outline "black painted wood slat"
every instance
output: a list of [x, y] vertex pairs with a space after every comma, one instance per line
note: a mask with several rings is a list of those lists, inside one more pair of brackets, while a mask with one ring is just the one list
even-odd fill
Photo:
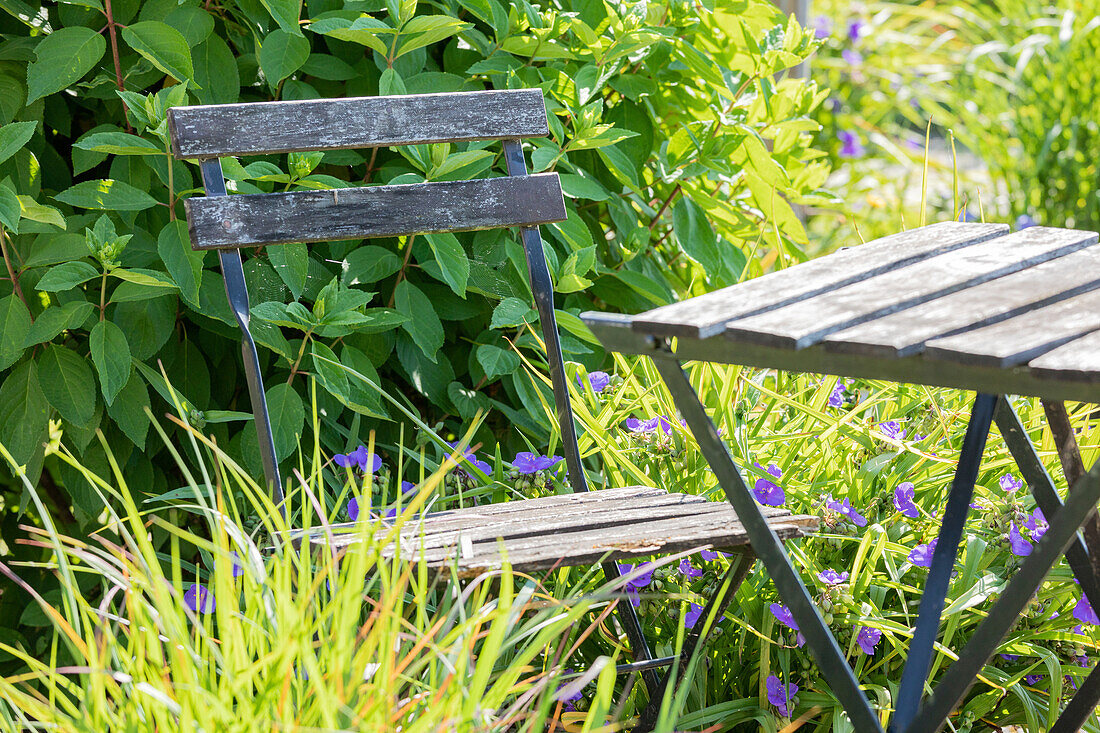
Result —
[[761, 344], [793, 349], [802, 349], [819, 341], [830, 334], [1024, 269], [1078, 250], [1095, 241], [1093, 233], [1041, 227], [1033, 227], [1006, 236], [943, 254], [836, 289], [763, 314], [732, 320], [726, 324], [725, 336], [734, 342]]
[[393, 146], [428, 143], [546, 137], [549, 133], [542, 90], [537, 88], [414, 95], [250, 103], [180, 107], [170, 109], [168, 115], [174, 155], [180, 158], [203, 158], [323, 150]]
[[1090, 246], [1085, 249], [988, 282], [832, 333], [823, 339], [826, 349], [835, 352], [898, 358], [919, 353], [928, 340], [952, 335], [1007, 319], [1086, 291], [1100, 287], [1100, 247]]
[[1091, 291], [995, 324], [953, 336], [931, 340], [926, 344], [925, 357], [929, 359], [1004, 368], [1020, 365], [1053, 349], [1094, 331], [1100, 330], [1100, 291]]
[[915, 262], [1007, 234], [1010, 228], [1002, 224], [942, 222], [878, 239], [866, 244], [841, 250], [826, 256], [685, 301], [650, 310], [633, 318], [633, 330], [655, 336], [705, 338], [721, 332], [726, 321], [767, 312]]
[[192, 197], [185, 201], [192, 245], [195, 250], [233, 248], [277, 243], [343, 240], [437, 232], [447, 232], [542, 224], [567, 218], [558, 173], [544, 173], [535, 175], [472, 180], [219, 197]]

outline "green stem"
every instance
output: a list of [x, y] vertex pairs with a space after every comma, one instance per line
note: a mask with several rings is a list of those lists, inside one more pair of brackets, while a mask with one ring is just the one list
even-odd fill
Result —
[[304, 335], [300, 349], [296, 359], [292, 367], [291, 372], [288, 378], [287, 384], [290, 385], [297, 374], [307, 346], [311, 337], [312, 330], [308, 330]]
[[105, 320], [105, 312], [106, 300], [105, 296], [107, 277], [108, 275], [106, 270], [104, 270], [101, 280], [101, 288], [99, 308], [100, 310], [100, 320], [101, 322]]
[[10, 259], [7, 247], [8, 236], [4, 228], [0, 227], [0, 252], [2, 252], [3, 259], [6, 266], [9, 278], [12, 283], [15, 294], [22, 300], [29, 310], [29, 306], [24, 295]]

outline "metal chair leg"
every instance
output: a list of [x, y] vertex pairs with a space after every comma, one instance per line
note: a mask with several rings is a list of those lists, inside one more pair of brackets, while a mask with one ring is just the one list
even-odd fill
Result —
[[788, 605], [825, 679], [849, 715], [855, 729], [861, 732], [882, 731], [882, 726], [862, 691], [843, 653], [814, 604], [810, 594], [760, 509], [678, 361], [670, 351], [653, 354], [653, 361], [667, 386], [677, 407], [689, 426], [703, 454], [746, 530], [753, 550], [764, 564], [783, 599]]
[[944, 513], [931, 565], [921, 599], [915, 632], [910, 644], [908, 657], [900, 681], [894, 716], [888, 729], [892, 732], [905, 731], [917, 713], [931, 663], [934, 646], [947, 593], [982, 456], [998, 399], [996, 395], [978, 394], [975, 400]]
[[698, 648], [704, 644], [718, 621], [735, 596], [738, 589], [750, 573], [755, 562], [755, 557], [749, 548], [738, 552], [721, 579], [718, 587], [708, 600], [700, 613], [699, 620], [687, 635], [680, 653], [676, 658], [678, 663], [670, 668], [661, 681], [658, 693], [652, 696], [641, 716], [638, 724], [634, 729], [635, 733], [647, 733], [653, 729], [657, 722], [667, 687], [672, 678], [673, 674], [682, 675], [694, 657]]
[[[258, 351], [249, 328], [250, 314], [249, 300], [239, 250], [220, 250], [219, 255], [228, 302], [242, 333], [242, 355], [265, 477], [274, 504], [284, 511], [282, 486], [260, 369]], [[206, 196], [223, 196], [227, 194], [219, 158], [201, 160], [201, 169]]]

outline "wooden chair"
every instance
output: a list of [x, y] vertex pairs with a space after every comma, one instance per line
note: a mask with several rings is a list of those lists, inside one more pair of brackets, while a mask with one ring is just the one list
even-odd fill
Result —
[[[738, 548], [723, 581], [703, 612], [703, 618], [718, 618], [752, 565], [745, 529], [731, 505], [639, 485], [589, 492], [576, 436], [555, 315], [552, 282], [543, 251], [539, 225], [567, 218], [557, 173], [528, 175], [520, 140], [550, 134], [542, 92], [534, 89], [184, 107], [168, 111], [175, 157], [199, 160], [207, 196], [188, 199], [185, 204], [193, 249], [218, 249], [229, 302], [241, 330], [244, 363], [266, 478], [276, 504], [281, 504], [283, 495], [256, 348], [249, 330], [249, 305], [239, 248], [253, 246], [518, 227], [545, 345], [572, 494], [434, 513], [408, 525], [400, 550], [412, 560], [423, 550], [425, 560], [435, 568], [456, 564], [460, 575], [474, 575], [500, 566], [502, 545], [513, 568], [527, 571], [600, 562], [608, 579], [620, 576], [614, 560], [694, 549]], [[227, 196], [219, 157], [501, 139], [508, 176], [477, 180]], [[624, 668], [642, 672], [654, 709], [664, 685], [654, 671], [677, 658], [652, 659], [632, 605], [620, 603], [621, 619], [636, 661]], [[815, 528], [818, 519], [765, 507], [767, 529], [783, 541]], [[686, 661], [708, 625], [698, 623], [682, 654]], [[353, 533], [343, 533], [335, 542], [352, 543]], [[309, 541], [326, 541], [316, 534]]]

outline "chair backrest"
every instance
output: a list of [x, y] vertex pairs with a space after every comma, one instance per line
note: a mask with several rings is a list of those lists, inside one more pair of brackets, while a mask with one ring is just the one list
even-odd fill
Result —
[[[531, 285], [545, 343], [570, 483], [575, 491], [588, 490], [578, 448], [553, 303], [553, 288], [537, 225], [567, 218], [557, 173], [528, 175], [520, 139], [549, 135], [544, 99], [539, 89], [438, 94], [177, 107], [169, 110], [169, 126], [174, 156], [200, 161], [206, 196], [186, 199], [185, 206], [193, 249], [218, 249], [227, 296], [242, 333], [242, 351], [266, 478], [276, 504], [282, 503], [283, 495], [256, 347], [249, 329], [249, 306], [239, 248], [249, 246], [519, 227]], [[219, 158], [230, 156], [502, 139], [508, 176], [488, 179], [227, 196]]]

